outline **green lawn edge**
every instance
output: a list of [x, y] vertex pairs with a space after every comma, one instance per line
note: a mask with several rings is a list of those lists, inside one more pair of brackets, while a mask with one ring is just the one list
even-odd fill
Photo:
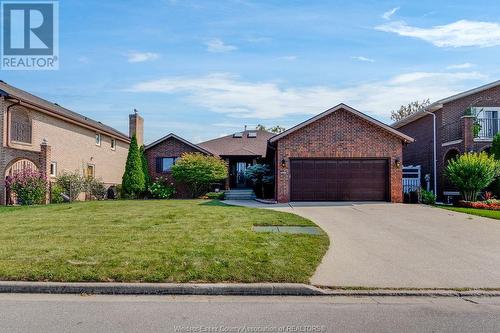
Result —
[[497, 220], [500, 220], [500, 211], [481, 209], [463, 207], [459, 207], [442, 205], [436, 205], [436, 207], [448, 210], [467, 214], [472, 215], [484, 217]]

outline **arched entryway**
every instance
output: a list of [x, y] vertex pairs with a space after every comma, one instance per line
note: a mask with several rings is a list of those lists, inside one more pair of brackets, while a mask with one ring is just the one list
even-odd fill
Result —
[[[460, 153], [458, 149], [450, 149], [445, 155], [443, 161], [443, 171], [445, 170], [450, 161], [456, 158], [460, 155]], [[446, 176], [444, 176], [444, 171], [443, 173], [443, 192], [456, 192], [457, 188], [448, 180]]]
[[38, 168], [36, 164], [30, 160], [26, 159], [19, 159], [10, 164], [7, 168], [4, 175], [5, 183], [6, 183], [5, 190], [5, 205], [11, 205], [15, 203], [16, 199], [13, 193], [12, 194], [8, 185], [9, 180], [21, 171], [28, 169], [29, 170], [38, 171]]

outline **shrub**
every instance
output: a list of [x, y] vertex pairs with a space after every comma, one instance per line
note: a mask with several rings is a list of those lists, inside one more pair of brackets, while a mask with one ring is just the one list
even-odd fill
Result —
[[[490, 149], [490, 153], [496, 160], [500, 160], [500, 133], [497, 133], [494, 137], [492, 143], [492, 145]], [[489, 188], [493, 193], [495, 196], [500, 197], [500, 178], [496, 176], [496, 178], [493, 182], [489, 187]]]
[[436, 195], [432, 192], [424, 190], [422, 190], [421, 193], [421, 201], [422, 203], [427, 205], [431, 205], [435, 204], [436, 200]]
[[64, 190], [61, 186], [56, 183], [53, 183], [51, 187], [51, 198], [50, 202], [54, 204], [62, 203], [64, 202], [64, 198], [63, 196]]
[[149, 187], [149, 191], [152, 197], [158, 199], [168, 199], [172, 197], [175, 193], [175, 189], [172, 184], [169, 183], [166, 178], [158, 177]]
[[479, 192], [488, 186], [499, 174], [499, 162], [492, 157], [488, 156], [484, 151], [480, 153], [466, 153], [449, 162], [449, 163], [445, 170], [445, 175], [459, 190], [464, 200], [469, 201], [476, 201]]
[[145, 188], [148, 188], [151, 182], [151, 179], [149, 175], [147, 158], [146, 157], [145, 152], [145, 148], [143, 144], [140, 148], [141, 164], [144, 176], [145, 186]]
[[146, 190], [145, 183], [143, 168], [140, 154], [135, 135], [134, 135], [131, 140], [128, 153], [125, 170], [124, 174], [122, 178], [122, 192], [125, 197], [136, 198]]
[[19, 204], [26, 205], [43, 204], [45, 201], [47, 190], [47, 181], [43, 175], [40, 172], [28, 169], [23, 169], [11, 178], [9, 178], [7, 184], [16, 196]]
[[491, 200], [496, 198], [495, 197], [492, 192], [488, 191], [485, 191], [483, 195], [483, 199], [487, 201], [487, 200]]
[[220, 158], [213, 156], [208, 156], [198, 153], [186, 153], [172, 166], [172, 175], [176, 181], [181, 182], [186, 184], [193, 198], [199, 197], [206, 192], [211, 184], [222, 180], [227, 177], [227, 164]]
[[64, 172], [56, 178], [56, 184], [60, 186], [63, 190], [65, 194], [69, 197], [70, 202], [75, 201], [79, 196], [86, 188], [86, 179], [77, 171], [72, 173], [68, 172]]
[[251, 181], [255, 188], [260, 190], [259, 196], [263, 198], [265, 195], [265, 184], [271, 184], [274, 180], [274, 176], [272, 175], [270, 166], [265, 164], [256, 164], [248, 167], [245, 171], [245, 178]]
[[93, 178], [91, 177], [86, 180], [86, 183], [87, 191], [90, 195], [91, 198], [94, 197], [99, 200], [103, 200], [106, 197], [107, 189], [104, 183], [99, 179]]
[[225, 193], [223, 192], [209, 192], [205, 194], [205, 198], [207, 199], [216, 200], [223, 200], [225, 197]]

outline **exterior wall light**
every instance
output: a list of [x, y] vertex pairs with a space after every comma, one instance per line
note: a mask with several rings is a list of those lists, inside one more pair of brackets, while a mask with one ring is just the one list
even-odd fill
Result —
[[399, 159], [397, 159], [396, 158], [395, 163], [396, 168], [400, 168], [401, 167], [401, 163]]
[[283, 158], [281, 161], [281, 166], [282, 168], [286, 168], [286, 160]]

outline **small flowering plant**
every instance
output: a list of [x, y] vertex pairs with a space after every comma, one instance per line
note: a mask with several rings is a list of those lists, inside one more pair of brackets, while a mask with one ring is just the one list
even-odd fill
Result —
[[46, 196], [47, 186], [47, 180], [40, 172], [29, 169], [24, 169], [7, 179], [7, 185], [16, 196], [19, 204], [26, 205], [43, 204]]
[[175, 193], [175, 189], [172, 183], [167, 180], [167, 179], [162, 177], [158, 177], [149, 187], [148, 189], [152, 197], [158, 199], [168, 199], [172, 197]]

